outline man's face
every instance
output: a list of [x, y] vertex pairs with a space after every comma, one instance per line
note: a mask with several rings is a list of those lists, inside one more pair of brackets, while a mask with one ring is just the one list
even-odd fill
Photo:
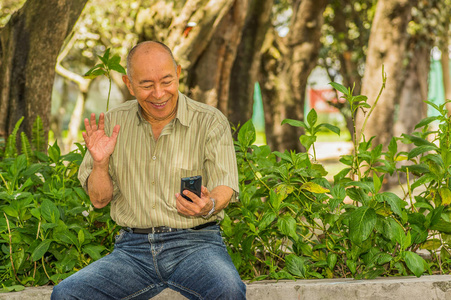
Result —
[[132, 58], [132, 70], [129, 78], [124, 75], [124, 81], [127, 85], [131, 94], [136, 98], [143, 110], [144, 117], [149, 121], [167, 119], [177, 106], [178, 96], [179, 78], [181, 69], [179, 65], [176, 67], [170, 55], [158, 45], [152, 44], [150, 45], [144, 45], [140, 48], [138, 48]]

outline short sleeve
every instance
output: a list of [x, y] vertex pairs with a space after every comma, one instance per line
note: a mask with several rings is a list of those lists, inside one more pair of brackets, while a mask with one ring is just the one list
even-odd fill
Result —
[[221, 185], [227, 186], [233, 189], [234, 193], [232, 196], [232, 201], [236, 201], [239, 191], [238, 178], [238, 174], [236, 158], [230, 126], [227, 120], [224, 118], [221, 122], [217, 122], [208, 133], [206, 141], [205, 158], [205, 168], [208, 178], [208, 184], [207, 188], [210, 190]]

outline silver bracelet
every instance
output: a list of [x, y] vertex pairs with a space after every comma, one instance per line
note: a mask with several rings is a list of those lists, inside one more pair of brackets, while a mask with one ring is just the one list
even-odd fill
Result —
[[216, 200], [214, 198], [210, 198], [211, 202], [212, 201], [213, 205], [212, 209], [205, 215], [201, 217], [205, 218], [203, 219], [207, 219], [211, 217], [214, 213], [216, 209], [215, 210]]

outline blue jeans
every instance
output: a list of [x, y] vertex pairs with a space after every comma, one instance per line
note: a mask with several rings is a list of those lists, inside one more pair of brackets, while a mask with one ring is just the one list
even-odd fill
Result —
[[166, 288], [170, 288], [179, 292], [189, 299], [246, 299], [246, 288], [234, 266], [223, 242], [218, 225], [214, 225], [200, 230], [187, 230], [158, 234], [136, 234], [122, 230], [116, 237], [115, 249], [112, 253], [96, 261], [64, 280], [54, 287], [51, 300], [69, 299], [96, 299], [150, 299]]

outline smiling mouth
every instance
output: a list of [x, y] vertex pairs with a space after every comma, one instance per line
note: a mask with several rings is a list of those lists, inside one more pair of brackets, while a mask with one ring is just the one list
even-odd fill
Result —
[[169, 102], [167, 101], [160, 103], [148, 102], [151, 104], [156, 107], [163, 107]]

